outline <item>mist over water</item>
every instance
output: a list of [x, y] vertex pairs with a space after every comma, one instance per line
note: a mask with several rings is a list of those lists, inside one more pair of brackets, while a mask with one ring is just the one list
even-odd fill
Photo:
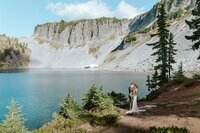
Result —
[[81, 100], [83, 96], [91, 86], [91, 85], [96, 83], [97, 87], [103, 87], [104, 91], [109, 92], [114, 91], [123, 93], [128, 95], [128, 87], [131, 82], [136, 82], [139, 86], [139, 98], [144, 97], [148, 93], [146, 85], [146, 81], [147, 73], [116, 72], [112, 71], [91, 71], [87, 70], [67, 69], [31, 69], [24, 72], [0, 73], [0, 121], [5, 120], [5, 115], [9, 110], [5, 107], [10, 104], [11, 98], [12, 97], [21, 105], [24, 116], [27, 120], [26, 121], [26, 125], [30, 130], [41, 127], [45, 123], [51, 121], [53, 112], [58, 111], [59, 105], [64, 98], [69, 94], [75, 97], [78, 103], [81, 104]]

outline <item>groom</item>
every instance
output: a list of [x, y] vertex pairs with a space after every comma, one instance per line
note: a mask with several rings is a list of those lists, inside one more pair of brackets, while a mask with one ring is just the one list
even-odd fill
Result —
[[133, 92], [134, 87], [134, 83], [131, 83], [129, 87], [129, 108], [132, 109], [133, 99], [134, 98], [130, 96], [130, 93]]

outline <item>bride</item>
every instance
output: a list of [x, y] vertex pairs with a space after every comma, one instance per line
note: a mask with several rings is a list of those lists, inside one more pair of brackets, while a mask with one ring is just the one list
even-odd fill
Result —
[[130, 95], [130, 96], [132, 100], [131, 102], [133, 103], [131, 104], [132, 106], [130, 110], [125, 113], [127, 114], [134, 113], [139, 111], [139, 109], [137, 105], [137, 98], [138, 86], [135, 84], [133, 84], [133, 88], [129, 95]]

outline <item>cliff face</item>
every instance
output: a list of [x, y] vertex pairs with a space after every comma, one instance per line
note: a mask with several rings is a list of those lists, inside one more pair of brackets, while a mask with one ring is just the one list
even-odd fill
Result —
[[164, 1], [166, 4], [166, 10], [168, 13], [175, 12], [181, 9], [189, 10], [194, 7], [194, 6], [196, 2], [196, 0], [163, 0], [159, 3], [158, 3], [155, 5], [153, 7], [150, 11], [144, 14], [140, 15], [133, 19], [133, 20], [129, 26], [132, 33], [133, 32], [140, 30], [140, 29], [145, 27], [152, 23], [156, 19], [158, 14], [158, 10], [160, 3]]
[[[83, 68], [88, 65], [97, 66], [101, 69], [111, 69], [143, 71], [151, 71], [153, 65], [154, 59], [151, 55], [153, 50], [145, 44], [152, 43], [158, 40], [158, 37], [151, 37], [151, 34], [155, 33], [157, 28], [156, 21], [156, 17], [158, 13], [158, 8], [161, 3], [157, 3], [149, 12], [138, 16], [130, 20], [126, 19], [106, 18], [83, 20], [68, 22], [62, 21], [55, 23], [48, 23], [36, 26], [35, 31], [33, 36], [26, 38], [21, 38], [20, 41], [27, 43], [32, 52], [30, 59], [30, 68]], [[176, 56], [177, 62], [183, 61], [186, 71], [193, 70], [197, 70], [199, 62], [197, 59], [198, 51], [192, 51], [191, 48], [192, 42], [185, 39], [185, 35], [190, 33], [190, 31], [185, 23], [185, 20], [191, 19], [190, 9], [194, 7], [196, 0], [165, 0], [167, 6], [166, 7], [169, 19], [169, 29], [175, 36], [175, 41], [177, 45], [178, 52]], [[176, 63], [175, 68], [180, 64]]]
[[63, 45], [67, 46], [72, 45], [70, 46], [75, 46], [80, 45], [78, 46], [91, 45], [100, 44], [101, 46], [101, 42], [107, 40], [113, 40], [117, 38], [115, 37], [126, 35], [129, 31], [128, 25], [130, 24], [131, 20], [126, 19], [106, 18], [100, 18], [98, 19], [84, 20], [68, 22], [63, 21], [63, 20], [57, 23], [49, 23], [42, 25], [38, 25], [35, 29], [34, 36], [35, 36], [39, 39], [45, 41], [49, 41], [52, 43], [59, 45]]

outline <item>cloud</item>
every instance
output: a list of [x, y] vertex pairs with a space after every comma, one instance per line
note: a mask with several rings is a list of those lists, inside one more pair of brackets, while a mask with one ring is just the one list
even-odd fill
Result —
[[86, 19], [104, 17], [108, 17], [127, 18], [134, 18], [135, 16], [140, 14], [144, 12], [143, 9], [140, 9], [129, 4], [124, 0], [121, 1], [114, 10], [109, 9], [108, 5], [104, 2], [101, 0], [90, 0], [84, 3], [64, 3], [60, 2], [56, 3], [52, 3], [48, 4], [47, 9], [51, 11], [51, 12], [60, 17], [70, 19], [68, 20], [82, 19]]

